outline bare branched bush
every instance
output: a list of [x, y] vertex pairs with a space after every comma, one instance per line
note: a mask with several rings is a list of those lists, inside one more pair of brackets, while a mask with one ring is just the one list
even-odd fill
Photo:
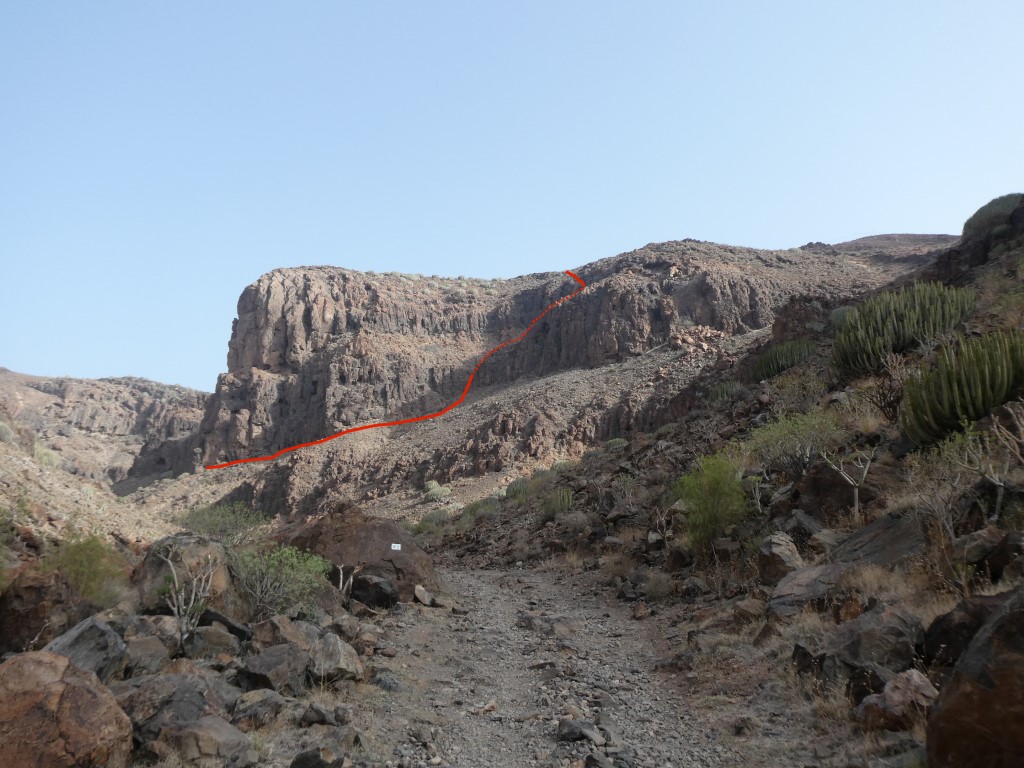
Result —
[[[179, 649], [183, 650], [186, 641], [199, 625], [200, 618], [208, 605], [213, 576], [218, 567], [209, 554], [197, 574], [182, 558], [178, 547], [170, 545], [167, 549], [156, 554], [168, 565], [170, 572], [167, 583], [161, 592], [177, 623]], [[184, 572], [180, 577], [175, 564], [175, 559]]]
[[910, 375], [910, 370], [903, 356], [895, 353], [889, 353], [884, 357], [882, 374], [866, 394], [867, 400], [876, 407], [890, 424], [895, 424], [899, 422], [900, 413], [906, 380]]

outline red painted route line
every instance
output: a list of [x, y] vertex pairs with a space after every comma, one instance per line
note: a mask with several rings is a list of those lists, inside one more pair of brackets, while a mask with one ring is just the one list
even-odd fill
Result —
[[586, 283], [573, 272], [566, 269], [565, 273], [579, 283], [579, 287], [573, 292], [551, 303], [541, 314], [536, 317], [518, 337], [506, 341], [487, 352], [479, 361], [470, 376], [459, 398], [441, 410], [434, 413], [394, 421], [368, 424], [346, 429], [323, 438], [285, 448], [266, 456], [239, 459], [219, 464], [204, 466], [208, 470], [220, 469], [244, 463], [272, 461], [287, 453], [303, 448], [322, 444], [348, 434], [375, 428], [395, 426], [424, 421], [440, 417], [455, 408], [463, 402], [469, 391], [476, 374], [488, 358], [508, 345], [521, 341], [537, 323], [543, 317], [554, 308], [580, 294], [586, 287]]

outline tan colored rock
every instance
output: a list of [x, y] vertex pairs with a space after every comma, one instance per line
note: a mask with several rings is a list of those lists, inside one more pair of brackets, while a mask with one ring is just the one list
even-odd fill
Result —
[[915, 669], [911, 669], [898, 674], [886, 683], [882, 693], [867, 695], [856, 708], [856, 717], [866, 728], [892, 730], [901, 730], [910, 728], [916, 718], [924, 719], [928, 710], [938, 695], [938, 691], [922, 673]]
[[309, 650], [316, 638], [312, 637], [288, 617], [278, 615], [252, 625], [252, 640], [260, 647], [265, 648], [286, 643], [291, 643], [305, 651]]
[[437, 600], [433, 594], [421, 585], [417, 584], [414, 589], [414, 594], [416, 601], [427, 607], [433, 607], [437, 605]]
[[132, 747], [132, 723], [119, 707], [110, 691], [102, 685], [94, 674], [75, 667], [66, 657], [46, 652], [31, 652], [12, 658], [0, 665], [0, 760], [3, 764], [20, 768], [76, 768], [80, 766], [105, 766], [109, 768], [122, 768], [127, 765]]
[[803, 560], [792, 538], [784, 532], [775, 532], [764, 539], [759, 550], [758, 565], [760, 578], [762, 583], [773, 586], [790, 573], [803, 567]]
[[215, 715], [209, 715], [193, 722], [166, 727], [161, 733], [160, 741], [171, 746], [180, 758], [189, 763], [197, 763], [216, 759], [222, 764], [238, 768], [256, 765], [258, 761], [258, 754], [252, 747], [246, 734], [222, 718]]

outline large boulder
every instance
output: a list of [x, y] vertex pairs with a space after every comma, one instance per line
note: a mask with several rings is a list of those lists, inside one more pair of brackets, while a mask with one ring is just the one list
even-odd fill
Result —
[[773, 586], [790, 573], [804, 566], [803, 560], [793, 539], [785, 532], [775, 532], [766, 537], [762, 543], [759, 550], [758, 565], [761, 582], [767, 585]]
[[251, 618], [248, 604], [233, 584], [229, 569], [226, 551], [220, 543], [191, 533], [179, 533], [159, 540], [152, 545], [132, 578], [140, 594], [140, 610], [144, 612], [165, 613], [169, 610], [165, 600], [166, 589], [172, 578], [172, 569], [163, 558], [173, 552], [174, 571], [181, 585], [189, 583], [189, 571], [194, 577], [212, 570], [208, 603], [214, 609], [239, 622], [246, 622]]
[[269, 647], [244, 661], [237, 673], [239, 683], [248, 690], [267, 688], [289, 696], [300, 696], [305, 689], [306, 670], [309, 659], [309, 653], [291, 642]]
[[33, 567], [26, 566], [18, 570], [0, 596], [0, 654], [37, 649], [85, 619], [92, 613], [93, 608], [77, 594], [60, 571], [42, 572]]
[[914, 616], [891, 606], [877, 604], [870, 610], [838, 626], [817, 652], [798, 644], [794, 650], [793, 658], [799, 673], [811, 673], [824, 684], [845, 686], [847, 693], [858, 703], [868, 694], [881, 692], [885, 684], [897, 673], [909, 669], [914, 662], [916, 648], [923, 636], [919, 620]]
[[925, 551], [925, 540], [919, 524], [913, 515], [890, 513], [880, 517], [871, 523], [848, 536], [841, 544], [831, 551], [830, 559], [838, 563], [868, 563], [887, 567], [908, 566], [916, 562]]
[[260, 649], [287, 643], [292, 643], [304, 651], [308, 651], [323, 632], [314, 626], [306, 622], [292, 620], [285, 616], [276, 615], [252, 626], [252, 641]]
[[843, 578], [854, 566], [847, 564], [822, 564], [799, 569], [788, 574], [779, 581], [772, 592], [768, 606], [769, 616], [774, 620], [788, 620], [802, 613], [805, 609], [824, 610], [834, 603], [840, 601], [847, 590], [842, 584]]
[[390, 608], [396, 603], [400, 601], [400, 592], [390, 579], [375, 575], [363, 573], [356, 576], [353, 581], [352, 592], [352, 597], [361, 603], [372, 608]]
[[307, 665], [309, 677], [314, 683], [332, 683], [338, 680], [361, 679], [363, 675], [363, 668], [356, 650], [333, 634], [325, 634], [315, 643], [310, 651]]
[[160, 737], [161, 743], [169, 746], [182, 761], [204, 765], [209, 765], [211, 761], [233, 768], [242, 768], [258, 764], [258, 754], [252, 746], [247, 735], [226, 720], [215, 715], [207, 715], [193, 722], [169, 726], [163, 730]]
[[326, 515], [306, 522], [291, 538], [289, 543], [323, 556], [336, 566], [353, 567], [362, 564], [362, 573], [386, 579], [396, 586], [402, 602], [413, 602], [415, 585], [420, 584], [433, 591], [438, 592], [440, 587], [431, 559], [419, 546], [409, 532], [390, 520], [366, 517], [357, 509], [349, 509], [344, 512]]
[[978, 632], [955, 666], [952, 676], [939, 695], [928, 722], [927, 735], [928, 764], [930, 768], [1007, 768], [1024, 764], [1024, 622], [1024, 588], [1017, 588], [1014, 593]]
[[192, 659], [211, 658], [224, 655], [234, 657], [240, 652], [241, 644], [237, 638], [222, 626], [216, 625], [198, 627], [187, 639], [184, 645], [184, 649], [187, 656]]
[[132, 724], [111, 693], [93, 673], [76, 667], [67, 657], [42, 651], [22, 654], [0, 664], [0, 763], [21, 768], [71, 768], [81, 766], [105, 766], [109, 768], [122, 768], [127, 765], [132, 747]]
[[286, 698], [271, 689], [257, 689], [243, 694], [235, 701], [232, 711], [231, 723], [244, 732], [250, 732], [272, 724], [295, 700]]
[[66, 656], [77, 666], [95, 673], [102, 683], [107, 683], [122, 676], [125, 669], [127, 658], [127, 650], [125, 642], [111, 627], [91, 616], [46, 645], [43, 650]]
[[136, 741], [152, 754], [160, 756], [166, 753], [166, 747], [160, 740], [162, 730], [171, 726], [178, 726], [194, 722], [208, 715], [227, 716], [227, 706], [214, 680], [199, 671], [176, 663], [178, 670], [162, 674], [143, 675], [124, 681], [114, 682], [109, 686], [118, 703], [131, 719]]

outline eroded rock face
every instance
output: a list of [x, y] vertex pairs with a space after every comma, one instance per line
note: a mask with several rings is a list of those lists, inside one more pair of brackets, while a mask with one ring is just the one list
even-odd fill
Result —
[[925, 663], [937, 666], [953, 666], [960, 658], [968, 647], [977, 633], [995, 612], [1005, 604], [1012, 594], [1008, 592], [995, 595], [977, 595], [966, 599], [949, 612], [935, 618], [925, 632], [923, 643], [923, 654]]
[[132, 723], [119, 707], [110, 691], [102, 685], [94, 674], [75, 667], [66, 657], [46, 652], [31, 652], [14, 657], [0, 665], [0, 742], [3, 746], [2, 763], [21, 768], [76, 768], [80, 766], [105, 766], [115, 768], [126, 766], [132, 749]]
[[109, 686], [118, 703], [131, 719], [137, 741], [152, 754], [160, 754], [165, 751], [159, 741], [163, 729], [192, 723], [208, 715], [226, 716], [227, 706], [212, 679], [195, 669], [176, 662], [166, 674], [151, 674], [113, 683]]
[[951, 678], [941, 691], [928, 723], [927, 735], [928, 765], [937, 768], [976, 768], [995, 766], [1018, 766], [1024, 758], [1024, 729], [1021, 724], [1024, 713], [1024, 588], [1018, 588], [1006, 604], [995, 613], [976, 635], [956, 665]]
[[[483, 353], [521, 333], [546, 307], [579, 287], [562, 273], [537, 274], [500, 282], [434, 279], [403, 275], [370, 275], [331, 266], [275, 270], [243, 291], [229, 347], [228, 371], [221, 376], [196, 437], [155, 450], [149, 458], [181, 472], [194, 469], [192, 447], [204, 465], [272, 452], [297, 443], [317, 439], [354, 425], [430, 413], [454, 401]], [[716, 338], [770, 325], [777, 311], [794, 293], [838, 297], [909, 270], [922, 252], [941, 246], [947, 239], [924, 236], [870, 246], [855, 243], [837, 246], [826, 270], [812, 250], [762, 251], [690, 241], [655, 244], [577, 269], [588, 289], [537, 324], [526, 343], [513, 344], [492, 356], [476, 376], [476, 386], [509, 385], [526, 378], [623, 362], [665, 345], [682, 352], [711, 353]], [[580, 441], [596, 430], [606, 430], [615, 403], [595, 404], [596, 411], [564, 433], [563, 440]], [[470, 464], [482, 471], [501, 467], [502, 450], [488, 445]], [[541, 444], [556, 439], [551, 427], [559, 421], [557, 414], [536, 424], [523, 424]], [[496, 440], [517, 440], [517, 449], [536, 450], [513, 429], [506, 432], [502, 420], [516, 414], [497, 414]], [[627, 409], [638, 415], [645, 409], [641, 398]], [[345, 459], [359, 464], [357, 451]], [[345, 477], [360, 475], [351, 467]]]

